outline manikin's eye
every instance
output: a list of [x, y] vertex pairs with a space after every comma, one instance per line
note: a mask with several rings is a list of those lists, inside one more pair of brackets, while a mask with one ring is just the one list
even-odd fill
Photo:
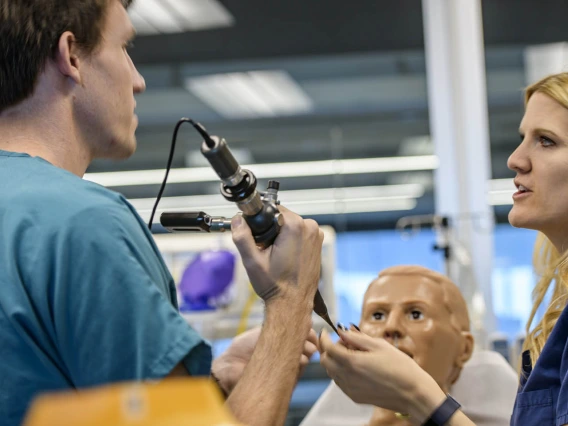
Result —
[[422, 312], [418, 310], [415, 309], [410, 312], [410, 318], [414, 320], [420, 320], [424, 318], [424, 316]]
[[373, 318], [376, 320], [384, 320], [385, 316], [383, 312], [376, 312], [373, 314]]

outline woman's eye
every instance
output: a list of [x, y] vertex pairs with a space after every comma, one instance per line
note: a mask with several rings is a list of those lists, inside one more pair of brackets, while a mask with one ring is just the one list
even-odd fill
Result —
[[548, 147], [556, 145], [555, 144], [555, 142], [548, 138], [544, 136], [540, 136], [538, 139], [539, 143], [544, 147]]
[[376, 320], [383, 320], [384, 318], [384, 313], [380, 312], [376, 312], [373, 314], [373, 318]]
[[418, 310], [412, 310], [410, 313], [410, 317], [414, 320], [420, 320], [424, 318], [424, 316], [422, 312]]

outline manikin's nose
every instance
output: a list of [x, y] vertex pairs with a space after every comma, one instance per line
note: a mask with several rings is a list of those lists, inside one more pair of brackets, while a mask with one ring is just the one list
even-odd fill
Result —
[[402, 313], [392, 311], [389, 315], [383, 330], [383, 338], [393, 343], [398, 342], [398, 340], [404, 337], [405, 333], [403, 323], [403, 317]]

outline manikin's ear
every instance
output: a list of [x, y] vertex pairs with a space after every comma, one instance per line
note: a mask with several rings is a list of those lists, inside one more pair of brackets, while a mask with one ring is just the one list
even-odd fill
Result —
[[460, 356], [458, 357], [457, 364], [459, 368], [463, 368], [464, 364], [471, 358], [474, 348], [474, 338], [470, 332], [461, 332], [462, 338], [462, 350]]
[[470, 332], [461, 332], [461, 343], [460, 352], [456, 359], [451, 373], [449, 382], [451, 385], [455, 383], [459, 377], [462, 369], [466, 362], [471, 358], [474, 348], [474, 338]]
[[59, 72], [65, 76], [74, 80], [77, 84], [81, 84], [79, 46], [77, 45], [75, 37], [73, 33], [66, 31], [61, 36], [59, 40], [55, 54], [54, 60]]

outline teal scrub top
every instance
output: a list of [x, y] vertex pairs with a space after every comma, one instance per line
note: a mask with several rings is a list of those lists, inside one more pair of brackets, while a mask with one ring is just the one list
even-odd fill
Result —
[[211, 347], [179, 316], [174, 282], [146, 226], [130, 204], [119, 194], [82, 179], [39, 158], [0, 150], [0, 417], [2, 425], [15, 426], [21, 423], [32, 399], [40, 393], [66, 389], [85, 388], [112, 382], [163, 378], [181, 361], [192, 375], [209, 375], [211, 363]]

